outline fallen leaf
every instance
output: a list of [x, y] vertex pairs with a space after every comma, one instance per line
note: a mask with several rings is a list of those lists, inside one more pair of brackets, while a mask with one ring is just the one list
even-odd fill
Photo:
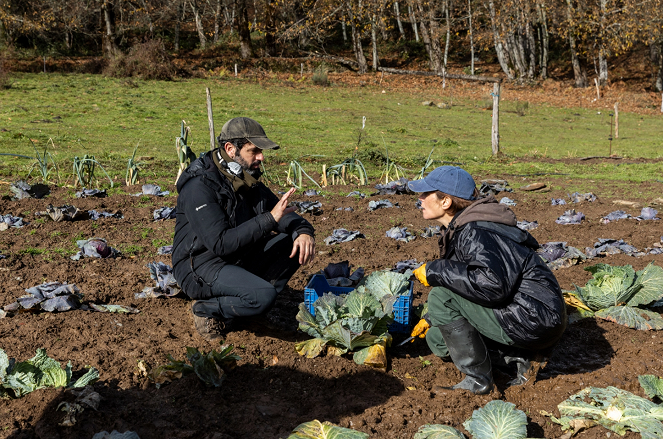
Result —
[[279, 361], [277, 356], [275, 355], [273, 355], [273, 358], [271, 364], [273, 366], [277, 364], [278, 362]]

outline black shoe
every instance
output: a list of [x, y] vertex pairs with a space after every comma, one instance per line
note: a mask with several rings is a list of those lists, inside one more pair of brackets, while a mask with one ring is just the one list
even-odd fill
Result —
[[461, 319], [446, 325], [439, 326], [453, 362], [460, 371], [466, 374], [465, 378], [459, 383], [448, 389], [463, 389], [468, 390], [475, 394], [488, 394], [493, 388], [492, 368], [488, 351], [480, 334], [466, 319]]
[[196, 302], [194, 301], [192, 305], [192, 314], [194, 327], [203, 338], [208, 341], [214, 341], [223, 338], [225, 333], [229, 331], [233, 319], [220, 319], [198, 316], [193, 312], [193, 306]]

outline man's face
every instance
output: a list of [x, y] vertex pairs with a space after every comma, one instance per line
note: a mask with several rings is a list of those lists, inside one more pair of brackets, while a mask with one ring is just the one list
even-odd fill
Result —
[[243, 170], [248, 173], [253, 177], [257, 179], [262, 175], [261, 165], [264, 160], [263, 150], [254, 145], [253, 143], [249, 142], [242, 147], [239, 151], [231, 144], [229, 143], [225, 144], [230, 146], [231, 151], [226, 150], [231, 158], [237, 163], [242, 166]]

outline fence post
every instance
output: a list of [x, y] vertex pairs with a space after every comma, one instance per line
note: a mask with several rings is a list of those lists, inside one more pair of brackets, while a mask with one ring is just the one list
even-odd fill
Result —
[[494, 83], [494, 87], [492, 95], [493, 97], [492, 129], [492, 133], [491, 137], [492, 143], [492, 154], [496, 156], [499, 152], [499, 106], [501, 87], [501, 83]]
[[215, 149], [216, 145], [213, 117], [212, 104], [210, 89], [206, 87], [207, 105], [207, 110], [208, 120], [210, 135], [210, 150]]
[[619, 117], [618, 108], [618, 103], [617, 101], [614, 105], [615, 125], [615, 139], [618, 139], [619, 137], [619, 122], [618, 115]]

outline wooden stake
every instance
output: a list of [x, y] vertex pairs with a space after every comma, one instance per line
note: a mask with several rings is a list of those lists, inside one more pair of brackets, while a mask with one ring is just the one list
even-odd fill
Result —
[[492, 144], [492, 151], [493, 155], [497, 155], [499, 152], [499, 109], [500, 91], [501, 87], [499, 83], [495, 83], [492, 94], [493, 98], [492, 128], [491, 136]]
[[322, 172], [321, 183], [323, 187], [326, 187], [328, 184], [326, 174], [326, 166], [324, 163], [322, 166]]
[[596, 88], [597, 96], [597, 100], [600, 100], [600, 90], [598, 80], [597, 78], [594, 78], [594, 80]]
[[661, 99], [661, 111], [663, 114], [663, 94], [662, 92]]
[[237, 77], [238, 73], [238, 68], [236, 62], [234, 65], [234, 69], [235, 77]]
[[301, 63], [300, 70], [300, 77], [303, 78], [303, 63]]
[[206, 87], [207, 105], [207, 110], [208, 120], [210, 135], [210, 150], [215, 149], [216, 145], [216, 140], [215, 135], [213, 118], [212, 103], [210, 89]]
[[619, 138], [619, 122], [618, 115], [619, 117], [618, 108], [618, 103], [617, 101], [614, 105], [615, 125], [615, 139]]

